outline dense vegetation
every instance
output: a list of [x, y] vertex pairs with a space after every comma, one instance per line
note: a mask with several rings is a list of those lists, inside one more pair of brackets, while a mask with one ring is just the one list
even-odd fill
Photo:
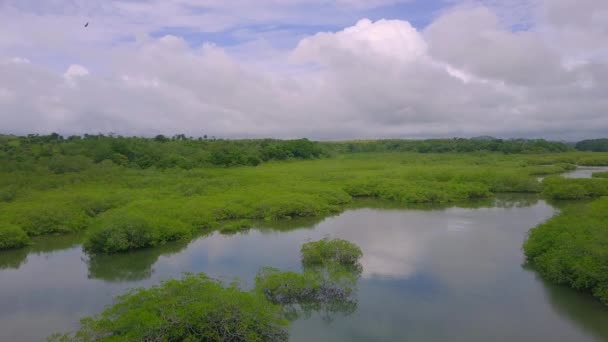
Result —
[[[163, 245], [169, 241], [189, 239], [198, 233], [218, 229], [227, 234], [250, 228], [257, 219], [269, 221], [328, 215], [344, 209], [355, 197], [367, 197], [402, 203], [450, 203], [490, 198], [499, 192], [522, 192], [541, 193], [551, 199], [585, 199], [608, 195], [608, 181], [603, 173], [594, 174], [593, 179], [569, 179], [553, 176], [581, 165], [597, 166], [608, 165], [608, 154], [574, 151], [568, 144], [536, 140], [501, 140], [488, 137], [473, 139], [393, 140], [332, 142], [314, 142], [304, 139], [283, 141], [270, 139], [248, 140], [195, 139], [183, 136], [146, 138], [91, 135], [66, 137], [53, 134], [44, 136], [32, 135], [24, 137], [0, 136], [0, 250], [26, 247], [34, 236], [85, 232], [84, 247], [94, 261], [96, 254], [107, 254]], [[575, 148], [582, 150], [599, 151], [605, 140], [579, 142]], [[541, 184], [536, 178], [540, 176], [545, 177]]]
[[339, 142], [327, 142], [321, 144], [325, 149], [339, 153], [376, 152], [406, 152], [429, 153], [457, 153], [478, 152], [482, 151], [491, 152], [500, 152], [509, 154], [532, 153], [549, 153], [573, 151], [574, 149], [567, 144], [558, 142], [552, 142], [540, 139], [531, 140], [527, 139], [511, 139], [505, 140], [488, 137], [468, 139], [461, 138], [445, 139], [411, 140], [394, 139], [378, 140], [363, 140]]
[[608, 178], [608, 171], [604, 171], [606, 172], [594, 172], [592, 175], [592, 177], [597, 178]]
[[29, 238], [27, 234], [19, 227], [15, 225], [9, 224], [4, 224], [0, 223], [0, 250], [5, 249], [17, 248], [24, 247], [29, 243]]
[[362, 267], [359, 261], [362, 256], [361, 249], [356, 245], [348, 241], [337, 239], [331, 240], [325, 239], [304, 244], [301, 249], [302, 273], [283, 272], [273, 268], [263, 268], [256, 277], [255, 289], [269, 301], [282, 307], [284, 317], [291, 321], [303, 316], [308, 317], [313, 313], [319, 313], [324, 320], [331, 321], [336, 314], [349, 315], [357, 309], [357, 301], [355, 297], [356, 285], [362, 271]]
[[[221, 230], [227, 234], [249, 228], [254, 220], [276, 220], [327, 215], [341, 210], [356, 197], [369, 197], [402, 203], [447, 203], [488, 198], [499, 192], [541, 192], [541, 186], [536, 177], [564, 172], [573, 168], [575, 164], [608, 165], [608, 155], [576, 152], [544, 154], [510, 154], [479, 151], [470, 153], [341, 153], [346, 145], [377, 146], [381, 150], [399, 151], [410, 145], [457, 146], [472, 145], [484, 150], [493, 140], [472, 140], [460, 139], [417, 141], [396, 141], [316, 143], [304, 139], [288, 141], [266, 140], [231, 141], [212, 139], [192, 139], [181, 136], [154, 139], [94, 136], [64, 138], [58, 135], [17, 137], [4, 136], [0, 141], [0, 223], [17, 238], [10, 241], [6, 234], [0, 234], [2, 249], [24, 246], [27, 238], [41, 235], [86, 232], [85, 249], [90, 253], [115, 253], [141, 248], [158, 246], [174, 240], [185, 240], [202, 231]], [[551, 150], [563, 145], [539, 141], [517, 141], [528, 152]], [[248, 164], [245, 154], [266, 162], [254, 167], [237, 165]], [[445, 152], [458, 150], [437, 148]]]
[[566, 209], [557, 216], [531, 230], [528, 239], [524, 245], [524, 251], [530, 263], [546, 278], [556, 283], [569, 285], [576, 289], [588, 291], [608, 305], [608, 197], [604, 197], [593, 202], [572, 207]]
[[355, 266], [363, 255], [361, 249], [357, 246], [345, 240], [337, 239], [329, 240], [329, 238], [314, 242], [309, 242], [303, 245], [301, 250], [302, 262], [305, 267], [310, 267], [325, 266], [328, 264], [341, 265], [339, 266], [351, 267]]
[[295, 159], [312, 159], [330, 155], [358, 152], [408, 152], [431, 153], [497, 152], [510, 153], [547, 153], [573, 151], [572, 147], [563, 143], [541, 140], [528, 140], [520, 139], [504, 140], [491, 138], [473, 139], [387, 140], [333, 142], [312, 142], [306, 139], [288, 140], [259, 139], [255, 140], [230, 140], [187, 137], [183, 135], [177, 135], [170, 138], [160, 135], [153, 138], [129, 137], [97, 135], [71, 136], [66, 138], [54, 133], [49, 135], [30, 135], [23, 137], [0, 135], [0, 160], [5, 168], [24, 170], [40, 166], [46, 167], [56, 173], [77, 172], [87, 169], [94, 163], [110, 163], [135, 168], [178, 168], [189, 169], [213, 165], [220, 166], [257, 165], [264, 161]]
[[[563, 172], [572, 166], [566, 163], [550, 166], [532, 164], [529, 156], [485, 153], [477, 154], [459, 154], [373, 153], [369, 154], [350, 154], [319, 160], [291, 162], [273, 162], [254, 167], [219, 168], [211, 167], [188, 170], [177, 168], [162, 170], [154, 168], [142, 170], [107, 163], [93, 164], [83, 171], [60, 174], [41, 168], [25, 171], [0, 172], [0, 187], [11, 193], [10, 199], [0, 202], [0, 222], [18, 227], [28, 235], [60, 234], [87, 231], [85, 246], [88, 252], [114, 253], [134, 249], [161, 245], [168, 241], [188, 238], [200, 231], [219, 229], [228, 232], [247, 228], [253, 220], [273, 220], [326, 215], [340, 211], [355, 197], [371, 197], [403, 203], [447, 203], [489, 197], [498, 192], [538, 192], [542, 189], [535, 176]], [[584, 158], [585, 154], [566, 154], [573, 158]]]
[[15, 137], [5, 136], [0, 141], [0, 159], [5, 167], [20, 169], [28, 169], [38, 166], [45, 166], [56, 174], [83, 171], [95, 163], [111, 163], [132, 168], [178, 168], [189, 169], [208, 166], [222, 166], [257, 165], [264, 161], [294, 159], [313, 159], [323, 155], [320, 145], [305, 139], [283, 141], [270, 139], [245, 140], [194, 139], [179, 135], [169, 138], [160, 135], [152, 139], [137, 137], [127, 137], [96, 135], [74, 136], [66, 138], [56, 134], [46, 136], [32, 135], [25, 137]]
[[81, 319], [81, 327], [76, 333], [53, 337], [58, 341], [199, 341], [287, 341], [286, 322], [281, 316], [279, 307], [267, 301], [256, 293], [243, 291], [235, 284], [226, 286], [219, 281], [209, 278], [203, 274], [186, 276], [180, 280], [168, 280], [157, 286], [147, 289], [139, 289], [117, 298], [116, 303], [97, 316]]
[[543, 194], [548, 198], [560, 200], [576, 200], [599, 197], [608, 195], [608, 179], [602, 179], [601, 177], [597, 177], [588, 179], [569, 179], [558, 176], [548, 176], [543, 181]]
[[[51, 341], [168, 341], [285, 341], [289, 338], [286, 329], [288, 322], [304, 314], [308, 316], [318, 311], [324, 319], [329, 319], [336, 313], [348, 314], [354, 312], [357, 306], [354, 294], [357, 280], [360, 273], [359, 255], [355, 260], [349, 260], [348, 267], [356, 266], [358, 271], [354, 272], [332, 257], [319, 261], [323, 266], [311, 270], [306, 268], [303, 260], [303, 273], [285, 272], [265, 267], [257, 275], [255, 288], [249, 291], [241, 290], [236, 282], [228, 285], [201, 274], [187, 274], [182, 280], [169, 280], [151, 288], [134, 290], [117, 298], [114, 304], [96, 316], [82, 319], [80, 329], [73, 333], [52, 335]], [[322, 241], [308, 244], [307, 250], [315, 249], [318, 244], [338, 244], [342, 247], [347, 246], [349, 250], [360, 250], [358, 246], [343, 240]]]
[[576, 144], [576, 149], [582, 151], [604, 152], [608, 152], [608, 139], [604, 138], [606, 139], [597, 139], [585, 140], [581, 141]]

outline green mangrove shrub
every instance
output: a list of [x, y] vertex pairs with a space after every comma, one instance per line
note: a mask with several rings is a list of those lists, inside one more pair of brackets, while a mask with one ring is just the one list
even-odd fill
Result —
[[80, 342], [105, 341], [209, 341], [261, 342], [287, 341], [288, 335], [286, 330], [287, 322], [282, 317], [280, 307], [267, 301], [255, 291], [247, 292], [241, 290], [236, 284], [226, 285], [203, 274], [188, 274], [180, 280], [168, 280], [157, 286], [147, 289], [137, 289], [117, 298], [115, 303], [96, 316], [82, 319], [80, 329], [74, 333], [53, 336], [51, 340], [58, 341], [76, 341]]
[[360, 273], [350, 268], [334, 266], [330, 268], [316, 268], [312, 270], [306, 270], [301, 273], [291, 272], [285, 272], [272, 268], [264, 268], [256, 275], [255, 290], [270, 302], [278, 305], [282, 308], [283, 316], [290, 321], [303, 317], [309, 318], [314, 313], [319, 313], [324, 321], [331, 321], [335, 315], [340, 314], [346, 316], [355, 312], [358, 304], [356, 296], [356, 286]]
[[244, 231], [249, 230], [252, 226], [252, 225], [251, 221], [247, 220], [237, 220], [235, 221], [226, 222], [221, 226], [220, 231], [221, 233], [227, 235], [235, 234]]
[[23, 247], [29, 244], [29, 238], [27, 234], [18, 226], [10, 224], [4, 224], [0, 223], [0, 250], [6, 249], [10, 249]]
[[605, 172], [594, 172], [592, 175], [592, 177], [597, 178], [608, 178], [608, 171], [603, 171]]
[[583, 179], [566, 178], [558, 176], [549, 176], [544, 179], [542, 183], [543, 191], [543, 195], [544, 195], [552, 199], [563, 200], [576, 200], [604, 196], [608, 195], [608, 180], [599, 178]]
[[334, 264], [344, 266], [354, 266], [358, 264], [360, 259], [363, 255], [360, 247], [355, 244], [345, 240], [339, 239], [326, 239], [328, 238], [318, 241], [305, 243], [301, 248], [301, 258], [303, 266], [320, 266]]
[[527, 240], [524, 245], [524, 251], [528, 261], [539, 271], [541, 275], [556, 283], [568, 285], [576, 289], [590, 292], [604, 303], [608, 305], [608, 247], [608, 198], [603, 198], [590, 203], [566, 209], [555, 217], [531, 230]]
[[9, 221], [19, 226], [30, 236], [35, 236], [49, 234], [60, 234], [71, 233], [81, 231], [87, 227], [89, 219], [85, 213], [77, 204], [58, 201], [48, 201], [44, 203], [28, 202], [16, 204], [14, 211], [10, 212]]
[[147, 215], [138, 212], [124, 211], [111, 211], [100, 216], [87, 234], [84, 245], [85, 250], [90, 253], [116, 253], [131, 250], [161, 245], [167, 242], [191, 237], [192, 232], [192, 228], [180, 221], [166, 218]]

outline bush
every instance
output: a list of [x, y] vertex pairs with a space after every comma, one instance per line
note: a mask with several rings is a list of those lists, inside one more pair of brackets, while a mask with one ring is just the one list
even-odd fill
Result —
[[83, 211], [74, 204], [55, 202], [41, 204], [24, 203], [23, 206], [17, 208], [12, 221], [18, 225], [30, 236], [35, 236], [49, 234], [62, 234], [81, 231], [87, 227], [88, 223], [88, 218]]
[[25, 232], [18, 226], [9, 224], [4, 224], [0, 223], [0, 250], [6, 249], [19, 248], [26, 246], [29, 242], [29, 238]]
[[81, 320], [81, 327], [76, 333], [60, 336], [54, 336], [54, 340], [73, 341], [249, 341], [287, 341], [288, 335], [285, 328], [288, 323], [281, 318], [279, 307], [268, 302], [255, 292], [243, 292], [235, 285], [225, 286], [220, 282], [199, 273], [199, 275], [186, 275], [182, 280], [170, 280], [149, 289], [139, 289], [119, 297], [116, 303], [97, 316]]
[[256, 217], [268, 220], [287, 219], [299, 217], [307, 217], [318, 216], [330, 213], [334, 208], [321, 198], [317, 196], [302, 194], [291, 194], [289, 195], [275, 196], [261, 201], [257, 206], [255, 213]]
[[252, 223], [248, 220], [236, 220], [238, 221], [233, 221], [224, 223], [220, 229], [221, 234], [233, 234], [250, 229], [252, 227]]
[[120, 196], [96, 195], [92, 196], [88, 195], [89, 196], [77, 196], [75, 203], [82, 208], [87, 215], [91, 217], [95, 217], [111, 209], [116, 208], [123, 205], [127, 202], [125, 198], [121, 198]]
[[359, 260], [363, 256], [361, 249], [356, 245], [346, 240], [336, 239], [331, 240], [327, 239], [324, 239], [319, 241], [306, 243], [302, 246], [301, 251], [302, 262], [304, 266], [310, 266], [334, 264], [345, 266], [353, 266], [358, 264]]
[[589, 157], [581, 158], [578, 160], [578, 164], [584, 166], [608, 166], [608, 156], [602, 155], [603, 156]]
[[[302, 262], [304, 270], [302, 273], [288, 272], [282, 272], [273, 268], [264, 268], [256, 275], [255, 289], [269, 301], [282, 306], [285, 317], [290, 320], [294, 320], [303, 315], [309, 318], [312, 312], [320, 312], [324, 320], [331, 320], [333, 314], [338, 313], [346, 315], [353, 313], [357, 307], [357, 302], [355, 295], [357, 282], [361, 274], [362, 268], [358, 261], [361, 255], [359, 247], [349, 242], [342, 240], [323, 240], [302, 245]], [[313, 260], [305, 256], [314, 254]]]
[[17, 186], [13, 185], [10, 185], [0, 189], [0, 202], [10, 202], [14, 200], [16, 198], [17, 194]]
[[604, 171], [606, 172], [594, 172], [592, 175], [592, 177], [597, 178], [608, 178], [608, 171]]
[[55, 173], [60, 174], [70, 172], [79, 172], [87, 169], [92, 166], [92, 162], [89, 158], [82, 156], [72, 156], [56, 155], [51, 158], [48, 163], [48, 168]]
[[608, 195], [608, 180], [599, 178], [583, 179], [566, 178], [557, 176], [551, 176], [544, 179], [542, 183], [543, 190], [543, 194], [551, 199], [566, 200], [575, 200], [603, 196]]
[[557, 216], [531, 230], [527, 240], [524, 245], [524, 251], [528, 261], [546, 278], [558, 284], [565, 284], [579, 290], [588, 291], [608, 305], [608, 240], [608, 198], [602, 198], [591, 203], [566, 209]]
[[115, 253], [160, 245], [166, 242], [190, 237], [192, 233], [192, 229], [180, 221], [154, 217], [145, 214], [122, 211], [120, 212], [109, 212], [99, 217], [93, 228], [88, 233], [84, 245], [86, 251], [92, 253]]

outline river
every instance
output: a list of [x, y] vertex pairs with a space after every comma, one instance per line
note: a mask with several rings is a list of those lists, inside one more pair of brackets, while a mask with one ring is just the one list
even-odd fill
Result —
[[302, 243], [328, 236], [344, 238], [359, 245], [363, 251], [363, 272], [357, 287], [357, 309], [351, 313], [316, 314], [296, 321], [290, 327], [291, 341], [608, 341], [608, 309], [590, 296], [567, 288], [546, 283], [536, 273], [525, 266], [521, 246], [529, 229], [555, 214], [555, 208], [534, 195], [503, 195], [491, 201], [448, 207], [421, 207], [405, 208], [375, 201], [360, 201], [340, 215], [321, 219], [297, 220], [268, 224], [260, 223], [256, 229], [234, 235], [213, 234], [190, 241], [119, 255], [91, 258], [83, 253], [78, 235], [38, 239], [29, 249], [0, 253], [0, 341], [41, 341], [52, 332], [63, 332], [76, 329], [79, 318], [99, 312], [116, 296], [131, 288], [158, 284], [162, 279], [175, 278], [186, 272], [202, 272], [227, 281], [240, 279], [244, 288], [251, 288], [256, 272], [263, 266], [299, 271], [299, 249]]

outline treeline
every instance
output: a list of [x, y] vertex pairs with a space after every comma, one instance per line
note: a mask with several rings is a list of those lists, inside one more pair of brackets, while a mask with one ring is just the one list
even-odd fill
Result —
[[110, 163], [132, 168], [145, 169], [152, 167], [163, 169], [170, 168], [190, 169], [208, 166], [254, 166], [270, 160], [313, 159], [330, 155], [365, 152], [458, 153], [484, 151], [510, 154], [529, 153], [550, 153], [572, 151], [572, 147], [564, 143], [541, 140], [505, 140], [490, 138], [474, 139], [386, 140], [331, 142], [314, 142], [307, 139], [287, 140], [265, 139], [233, 140], [188, 137], [182, 134], [169, 137], [161, 135], [151, 138], [104, 135], [64, 136], [54, 133], [49, 135], [36, 135], [20, 136], [0, 135], [0, 165], [7, 171], [18, 169], [31, 169], [38, 165], [47, 167], [56, 173], [77, 172], [86, 169], [93, 163]]
[[207, 166], [254, 166], [269, 160], [312, 159], [321, 157], [324, 153], [319, 144], [306, 139], [290, 140], [261, 139], [255, 140], [230, 140], [197, 138], [189, 138], [183, 135], [177, 135], [171, 138], [160, 135], [153, 138], [92, 135], [64, 137], [55, 133], [48, 135], [30, 135], [22, 137], [0, 136], [0, 160], [5, 168], [11, 166], [15, 167], [30, 168], [37, 164], [43, 164], [56, 173], [77, 172], [86, 169], [93, 163], [111, 163], [132, 168], [145, 169], [152, 167], [163, 169], [170, 168], [190, 169]]
[[603, 138], [605, 139], [599, 139], [585, 140], [581, 141], [576, 144], [576, 149], [581, 151], [604, 152], [608, 152], [608, 138]]
[[375, 152], [393, 152], [442, 153], [458, 153], [483, 151], [496, 152], [500, 152], [508, 154], [531, 153], [549, 153], [573, 151], [572, 147], [565, 143], [559, 142], [553, 142], [541, 139], [512, 139], [506, 140], [491, 138], [475, 139], [455, 138], [451, 139], [406, 140], [395, 139], [377, 140], [367, 140], [336, 142], [326, 142], [322, 143], [324, 149], [338, 153]]

